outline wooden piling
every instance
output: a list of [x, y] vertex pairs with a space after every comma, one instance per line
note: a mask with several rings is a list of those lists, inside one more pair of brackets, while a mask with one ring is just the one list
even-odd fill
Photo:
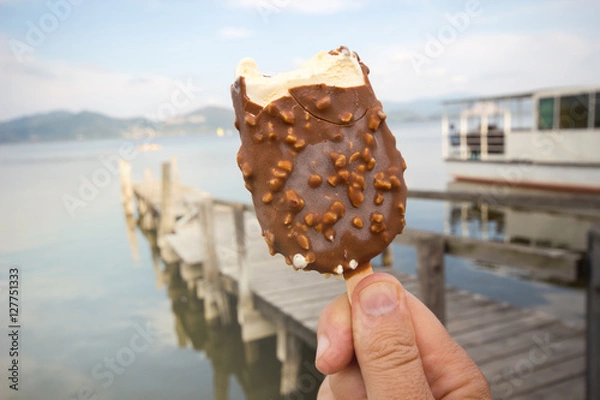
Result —
[[442, 236], [436, 235], [431, 235], [419, 239], [417, 243], [417, 271], [419, 286], [419, 291], [421, 299], [424, 303], [438, 318], [444, 325], [446, 321], [445, 286], [445, 269], [444, 264], [445, 242]]
[[386, 267], [392, 267], [393, 265], [393, 256], [392, 245], [390, 244], [383, 252], [381, 258], [382, 256], [382, 265]]
[[589, 278], [587, 293], [587, 376], [587, 400], [600, 399], [600, 358], [600, 225], [596, 225], [590, 230], [588, 238]]
[[173, 211], [172, 187], [171, 174], [171, 163], [162, 163], [162, 184], [161, 207], [161, 212], [159, 230], [159, 237], [172, 232], [174, 226], [175, 218]]
[[302, 358], [301, 353], [301, 342], [294, 335], [290, 334], [283, 323], [279, 323], [277, 329], [277, 357], [282, 364], [281, 369], [280, 394], [285, 396], [295, 391], [298, 387], [298, 380]]
[[275, 326], [269, 321], [263, 317], [259, 311], [255, 309], [253, 295], [250, 282], [250, 269], [247, 257], [246, 234], [244, 216], [244, 206], [241, 204], [237, 204], [232, 207], [233, 209], [238, 269], [238, 299], [237, 318], [241, 328], [242, 339], [244, 343], [249, 343], [275, 334]]
[[122, 195], [122, 201], [126, 216], [127, 215], [133, 215], [134, 209], [134, 200], [133, 187], [131, 177], [131, 164], [124, 160], [119, 160], [119, 166], [121, 179]]
[[178, 183], [179, 181], [179, 174], [178, 167], [177, 158], [173, 156], [170, 161], [171, 167], [171, 174], [172, 182], [174, 183]]
[[221, 286], [219, 265], [216, 251], [214, 217], [213, 201], [211, 196], [207, 194], [197, 203], [204, 244], [204, 252], [203, 273], [205, 285], [204, 304], [205, 319], [210, 323], [220, 320], [221, 323], [226, 324], [229, 322], [229, 306], [227, 296]]

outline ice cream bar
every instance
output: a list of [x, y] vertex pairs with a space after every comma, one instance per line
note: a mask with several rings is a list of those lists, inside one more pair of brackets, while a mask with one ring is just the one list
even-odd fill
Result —
[[403, 176], [406, 165], [396, 146], [396, 141], [385, 122], [386, 116], [368, 80], [369, 69], [360, 60], [357, 54], [343, 47], [327, 52], [320, 52], [297, 70], [272, 76], [261, 75], [253, 59], [242, 59], [236, 70], [236, 79], [231, 91], [235, 113], [235, 127], [239, 130], [242, 143], [237, 158], [247, 189], [251, 192], [256, 214], [271, 254], [281, 253], [293, 268], [342, 275], [353, 274], [370, 267], [369, 261], [384, 250], [405, 225], [406, 187]]

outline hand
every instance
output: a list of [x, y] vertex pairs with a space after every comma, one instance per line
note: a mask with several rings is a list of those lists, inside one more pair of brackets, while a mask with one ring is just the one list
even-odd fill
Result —
[[317, 399], [324, 400], [368, 399], [373, 400], [406, 399], [479, 399], [491, 399], [489, 387], [480, 370], [468, 355], [450, 336], [444, 327], [430, 310], [414, 296], [405, 290], [395, 278], [387, 274], [373, 274], [363, 279], [354, 290], [351, 306], [346, 295], [337, 297], [325, 308], [320, 317], [317, 333], [318, 341], [316, 368], [327, 376], [321, 386]]

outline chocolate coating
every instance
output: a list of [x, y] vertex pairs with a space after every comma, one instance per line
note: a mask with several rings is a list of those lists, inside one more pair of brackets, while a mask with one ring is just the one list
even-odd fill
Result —
[[239, 130], [242, 144], [239, 150], [237, 160], [247, 187], [251, 193], [258, 220], [271, 253], [282, 253], [288, 263], [298, 268], [336, 274], [356, 269], [360, 265], [364, 265], [387, 247], [397, 233], [401, 233], [405, 224], [404, 214], [407, 191], [403, 175], [405, 164], [385, 120], [385, 114], [370, 85], [367, 66], [360, 62], [366, 84], [360, 87], [340, 88], [320, 84], [296, 87], [290, 90], [290, 95], [277, 99], [263, 108], [248, 98], [243, 77], [238, 78], [231, 89], [236, 118], [235, 125]]

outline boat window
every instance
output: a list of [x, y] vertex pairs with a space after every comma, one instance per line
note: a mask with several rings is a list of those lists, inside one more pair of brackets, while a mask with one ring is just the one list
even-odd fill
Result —
[[594, 128], [600, 128], [600, 92], [599, 92], [597, 93], [596, 94], [596, 111], [594, 117]]
[[553, 129], [554, 111], [554, 98], [540, 98], [539, 101], [538, 115], [539, 113], [538, 122], [538, 129], [542, 130]]
[[588, 124], [589, 95], [585, 94], [580, 95], [562, 96], [560, 99], [560, 129], [576, 129], [587, 128]]

